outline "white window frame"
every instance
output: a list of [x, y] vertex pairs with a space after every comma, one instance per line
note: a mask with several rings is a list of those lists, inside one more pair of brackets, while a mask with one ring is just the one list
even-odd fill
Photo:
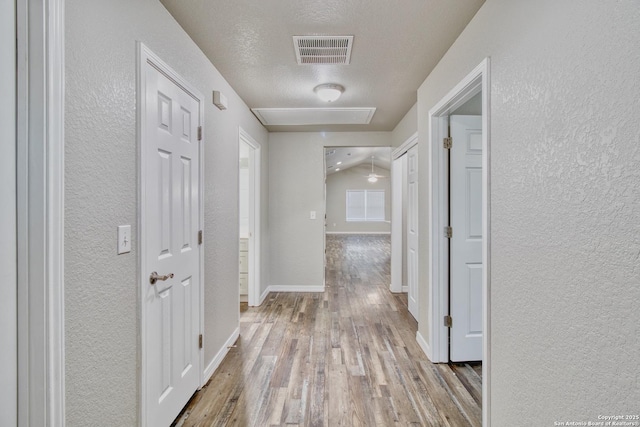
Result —
[[[386, 214], [385, 203], [386, 191], [383, 189], [347, 189], [346, 192], [346, 199], [345, 216], [347, 222], [386, 222]], [[355, 193], [358, 192], [364, 192], [364, 218], [350, 218], [349, 213], [349, 193]], [[368, 219], [368, 206], [367, 202], [368, 198], [368, 193], [382, 193], [383, 199], [383, 218], [376, 218]]]

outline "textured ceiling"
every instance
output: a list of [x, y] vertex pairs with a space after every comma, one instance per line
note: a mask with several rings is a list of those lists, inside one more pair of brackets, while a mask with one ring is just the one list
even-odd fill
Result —
[[[376, 107], [376, 113], [369, 125], [266, 126], [271, 131], [391, 131], [416, 101], [416, 90], [481, 6], [485, 0], [237, 0], [233, 1], [211, 0], [160, 0], [202, 50], [250, 108], [319, 107]], [[354, 35], [351, 65], [297, 65], [292, 39], [293, 35]], [[338, 83], [346, 88], [340, 100], [330, 104], [319, 101], [312, 89], [321, 83]]]

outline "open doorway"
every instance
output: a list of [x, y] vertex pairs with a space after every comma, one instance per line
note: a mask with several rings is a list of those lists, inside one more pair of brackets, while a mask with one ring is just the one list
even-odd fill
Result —
[[260, 196], [261, 191], [260, 182], [260, 170], [261, 146], [246, 132], [240, 127], [239, 134], [239, 293], [241, 303], [246, 303], [250, 306], [257, 306], [260, 302]]
[[326, 235], [339, 234], [369, 234], [390, 235], [391, 231], [390, 225], [391, 211], [390, 147], [326, 147], [325, 152], [325, 229]]
[[[343, 235], [381, 236], [385, 239], [390, 239], [391, 227], [390, 219], [391, 215], [390, 147], [380, 147], [349, 146], [345, 147], [324, 147], [325, 181], [325, 193], [324, 242], [325, 268], [327, 261], [327, 238]], [[366, 238], [361, 242], [367, 242]]]
[[490, 339], [490, 279], [489, 172], [489, 62], [488, 57], [456, 86], [429, 112], [430, 127], [429, 248], [429, 330], [428, 357], [434, 362], [448, 363], [453, 360], [482, 360], [482, 389], [484, 422], [489, 411], [490, 363], [489, 343]]

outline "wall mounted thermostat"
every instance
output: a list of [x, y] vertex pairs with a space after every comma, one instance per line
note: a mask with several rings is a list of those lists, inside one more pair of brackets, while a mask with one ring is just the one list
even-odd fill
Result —
[[228, 102], [227, 97], [223, 95], [220, 91], [213, 91], [213, 103], [221, 110], [226, 110], [228, 107]]

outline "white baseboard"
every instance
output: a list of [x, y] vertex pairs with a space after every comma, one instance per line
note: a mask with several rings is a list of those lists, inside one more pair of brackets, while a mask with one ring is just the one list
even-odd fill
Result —
[[389, 285], [389, 289], [391, 293], [400, 293], [403, 291], [400, 289], [396, 289], [398, 288], [394, 287], [393, 283], [390, 283]]
[[259, 299], [258, 306], [262, 304], [270, 292], [270, 287], [267, 287], [263, 293], [261, 294]]
[[308, 292], [321, 293], [325, 291], [325, 285], [313, 286], [298, 286], [276, 285], [272, 285], [266, 290], [269, 292]]
[[389, 232], [383, 232], [385, 231], [379, 232], [328, 232], [328, 231], [324, 234], [331, 235], [389, 235], [391, 234], [390, 230]]
[[425, 354], [430, 361], [432, 360], [430, 347], [429, 345], [419, 331], [416, 334], [416, 340], [419, 346]]
[[404, 285], [402, 287], [402, 292], [404, 293], [408, 293], [409, 287]]
[[227, 340], [222, 347], [204, 370], [203, 381], [201, 385], [202, 387], [208, 382], [215, 371], [220, 365], [226, 355], [229, 351], [229, 347], [233, 345], [239, 337], [239, 326], [233, 332]]

